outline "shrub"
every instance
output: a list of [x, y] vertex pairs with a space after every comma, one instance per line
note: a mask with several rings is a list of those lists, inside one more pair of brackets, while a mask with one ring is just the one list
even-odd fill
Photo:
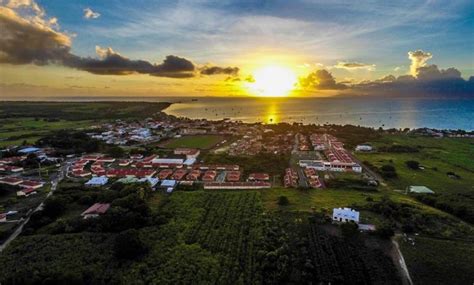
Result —
[[418, 170], [419, 168], [419, 163], [418, 161], [410, 160], [408, 161], [405, 162], [405, 163], [407, 167], [414, 170]]
[[278, 205], [283, 206], [289, 205], [289, 201], [287, 197], [285, 196], [280, 196], [278, 199]]

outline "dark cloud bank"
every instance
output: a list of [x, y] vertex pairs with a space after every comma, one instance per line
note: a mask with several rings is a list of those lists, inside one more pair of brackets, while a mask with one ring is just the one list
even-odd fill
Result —
[[95, 47], [99, 58], [81, 57], [71, 53], [71, 41], [69, 36], [56, 30], [46, 21], [37, 15], [33, 20], [20, 17], [14, 10], [4, 7], [0, 7], [0, 63], [21, 64], [34, 64], [38, 65], [57, 64], [86, 71], [94, 74], [105, 75], [149, 74], [153, 76], [177, 78], [190, 78], [201, 74], [208, 75], [223, 74], [236, 75], [240, 69], [233, 67], [208, 66], [198, 69], [193, 62], [187, 59], [173, 55], [169, 55], [158, 65], [145, 60], [133, 60], [121, 55], [110, 48]]
[[331, 73], [324, 69], [318, 70], [310, 74], [306, 77], [300, 79], [299, 85], [304, 89], [325, 90], [340, 90], [340, 94], [345, 95], [393, 96], [402, 97], [434, 96], [439, 97], [474, 97], [474, 78], [472, 75], [468, 80], [462, 79], [460, 71], [455, 68], [439, 69], [437, 65], [426, 63], [433, 55], [420, 50], [407, 53], [412, 63], [410, 68], [412, 75], [404, 75], [397, 77], [389, 75], [377, 80], [371, 81], [366, 81], [354, 84], [345, 84], [338, 82]]

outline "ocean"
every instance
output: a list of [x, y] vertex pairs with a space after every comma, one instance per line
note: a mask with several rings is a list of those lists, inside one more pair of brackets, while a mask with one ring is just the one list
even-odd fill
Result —
[[173, 103], [170, 107], [164, 110], [167, 114], [195, 119], [204, 118], [214, 120], [226, 118], [243, 121], [248, 123], [259, 122], [270, 124], [282, 122], [312, 124], [348, 124], [379, 128], [420, 128], [425, 127], [439, 129], [461, 129], [470, 131], [474, 130], [474, 98], [457, 99], [421, 98], [385, 98], [365, 97], [285, 98], [228, 97], [144, 97], [132, 96], [122, 97], [82, 96], [76, 97], [62, 96], [60, 97], [45, 97], [29, 98], [25, 100], [44, 101], [128, 101], [169, 102]]
[[424, 127], [440, 129], [455, 129], [474, 130], [474, 99], [438, 99], [416, 98], [333, 98], [235, 98], [213, 97], [186, 98], [167, 100], [175, 103], [164, 111], [168, 114], [195, 119], [203, 118], [214, 120], [225, 118], [242, 121], [247, 123], [260, 122], [269, 124], [282, 122], [312, 124], [349, 124], [369, 127], [396, 128], [420, 128]]

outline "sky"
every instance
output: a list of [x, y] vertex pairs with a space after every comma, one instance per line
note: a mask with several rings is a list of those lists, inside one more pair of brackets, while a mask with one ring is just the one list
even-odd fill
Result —
[[343, 94], [402, 94], [408, 90], [410, 94], [441, 93], [470, 95], [474, 87], [474, 1], [327, 1], [315, 0], [293, 1], [178, 1], [110, 0], [106, 1], [0, 0], [0, 96], [7, 98], [45, 96], [253, 96], [323, 96]]

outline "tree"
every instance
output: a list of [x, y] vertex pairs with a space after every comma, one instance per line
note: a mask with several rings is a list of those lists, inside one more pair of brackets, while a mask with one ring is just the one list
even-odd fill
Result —
[[383, 223], [377, 226], [375, 233], [377, 235], [381, 237], [382, 238], [387, 239], [391, 238], [394, 234], [394, 231], [392, 225], [386, 222]]
[[340, 225], [341, 232], [343, 236], [347, 238], [356, 236], [358, 233], [358, 225], [355, 223], [351, 222], [347, 222]]
[[124, 156], [125, 155], [125, 151], [121, 147], [117, 146], [111, 146], [113, 147], [109, 147], [106, 153], [107, 153], [107, 155], [112, 157], [115, 158], [119, 158]]
[[408, 166], [407, 167], [414, 170], [418, 170], [419, 168], [419, 163], [418, 161], [410, 160], [408, 161], [407, 161], [404, 163]]
[[278, 205], [282, 206], [286, 206], [290, 204], [290, 203], [287, 197], [285, 196], [280, 196], [278, 199]]
[[119, 233], [115, 239], [114, 246], [114, 251], [115, 255], [119, 258], [126, 259], [134, 259], [146, 253], [148, 250], [147, 246], [141, 241], [138, 230], [131, 229], [126, 231]]
[[66, 207], [66, 202], [63, 198], [54, 197], [47, 199], [45, 202], [43, 211], [44, 215], [45, 215], [52, 218], [58, 217], [60, 215], [65, 211]]

